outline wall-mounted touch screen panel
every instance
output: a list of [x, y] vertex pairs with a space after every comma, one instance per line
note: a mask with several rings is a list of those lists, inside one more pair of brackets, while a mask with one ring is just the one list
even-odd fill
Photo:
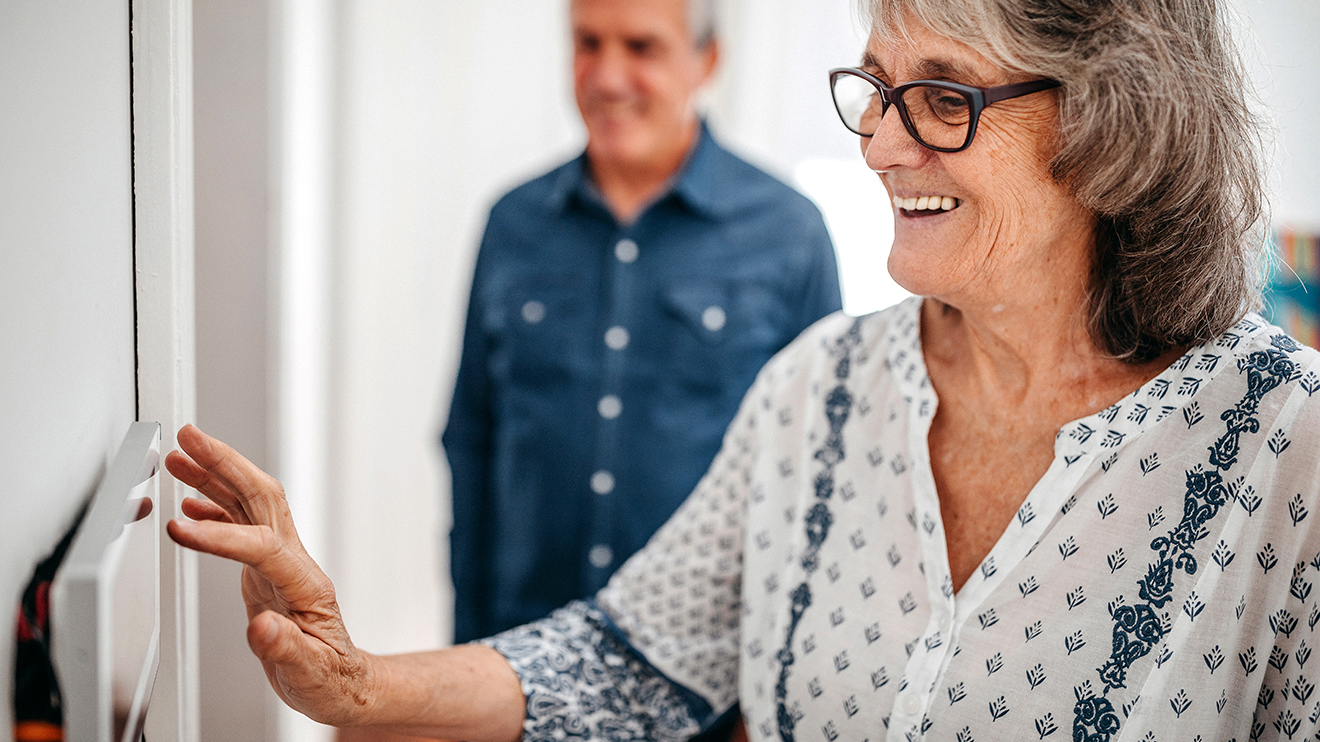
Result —
[[62, 690], [65, 742], [135, 742], [139, 740], [159, 661], [160, 612], [159, 589], [159, 512], [160, 426], [156, 423], [132, 423], [120, 449], [97, 490], [62, 567], [54, 578], [51, 594], [51, 638], [55, 667]]

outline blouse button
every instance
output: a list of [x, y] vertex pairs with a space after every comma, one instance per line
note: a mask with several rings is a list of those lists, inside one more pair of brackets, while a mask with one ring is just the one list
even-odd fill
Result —
[[598, 412], [602, 418], [611, 420], [617, 418], [621, 414], [622, 408], [622, 404], [619, 397], [613, 394], [609, 394], [602, 397], [598, 403]]
[[911, 715], [915, 715], [921, 711], [921, 702], [919, 698], [914, 695], [910, 695], [903, 701], [903, 709], [906, 714]]
[[529, 324], [537, 324], [544, 320], [546, 313], [546, 306], [541, 302], [536, 300], [532, 300], [525, 303], [521, 309], [521, 315], [525, 322]]
[[617, 351], [623, 350], [628, 346], [630, 339], [628, 331], [624, 328], [620, 326], [612, 326], [606, 332], [604, 338], [606, 345], [611, 349]]
[[610, 566], [613, 560], [613, 554], [612, 549], [607, 545], [599, 544], [592, 547], [589, 552], [588, 557], [590, 564], [594, 567], [602, 569]]
[[722, 329], [728, 320], [725, 312], [720, 306], [710, 306], [703, 311], [701, 318], [702, 323], [705, 328], [712, 332], [716, 332]]
[[615, 256], [619, 262], [627, 264], [632, 263], [637, 260], [639, 253], [639, 248], [636, 242], [630, 239], [622, 239], [615, 245]]

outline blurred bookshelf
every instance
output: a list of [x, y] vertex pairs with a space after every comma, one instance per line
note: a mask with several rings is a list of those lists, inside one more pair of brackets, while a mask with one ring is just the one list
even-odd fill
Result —
[[1270, 284], [1266, 297], [1266, 314], [1271, 321], [1285, 330], [1294, 338], [1313, 348], [1320, 347], [1320, 232], [1281, 227], [1273, 235], [1276, 259]]

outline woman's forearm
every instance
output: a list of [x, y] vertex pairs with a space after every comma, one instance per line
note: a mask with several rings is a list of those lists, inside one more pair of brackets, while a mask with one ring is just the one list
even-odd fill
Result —
[[395, 655], [372, 655], [370, 661], [370, 691], [369, 702], [358, 725], [376, 727], [403, 734], [441, 739], [469, 740], [473, 742], [514, 742], [521, 738], [525, 709], [525, 701], [519, 680], [501, 654], [483, 645], [469, 644], [435, 651]]

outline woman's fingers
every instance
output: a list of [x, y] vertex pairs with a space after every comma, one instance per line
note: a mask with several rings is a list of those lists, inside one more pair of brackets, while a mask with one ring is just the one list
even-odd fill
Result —
[[306, 713], [316, 711], [300, 701], [305, 697], [329, 696], [324, 689], [334, 686], [331, 676], [335, 662], [327, 654], [327, 646], [303, 632], [300, 627], [289, 618], [274, 611], [266, 610], [253, 617], [249, 622], [246, 633], [249, 646], [254, 655], [261, 661], [275, 690], [286, 703]]
[[233, 522], [227, 511], [215, 503], [208, 500], [188, 497], [181, 501], [181, 510], [186, 517], [195, 520], [202, 520], [228, 522]]
[[193, 467], [181, 466], [183, 473], [201, 481], [200, 486], [184, 481], [197, 488], [233, 514], [234, 509], [240, 509], [250, 522], [281, 527], [287, 526], [289, 518], [282, 488], [278, 482], [226, 444], [207, 435], [194, 426], [186, 425], [178, 431], [177, 440], [181, 449], [191, 460]]
[[176, 439], [181, 449], [210, 476], [217, 477], [228, 485], [235, 492], [253, 491], [265, 484], [258, 475], [260, 470], [222, 441], [209, 436], [193, 425], [185, 425], [178, 431]]
[[301, 611], [313, 610], [326, 593], [326, 578], [300, 548], [291, 548], [270, 527], [259, 525], [246, 525], [210, 520], [192, 521], [174, 518], [166, 526], [171, 538], [181, 545], [198, 551], [237, 561], [253, 569], [279, 591], [294, 608]]
[[267, 537], [257, 531], [270, 531], [261, 527], [207, 519], [199, 520], [171, 519], [167, 524], [167, 531], [171, 538], [181, 545], [194, 550], [237, 561], [249, 566], [269, 563], [277, 546]]
[[241, 500], [228, 484], [212, 476], [185, 454], [178, 451], [171, 451], [165, 458], [165, 466], [177, 480], [200, 492], [225, 510], [233, 522], [244, 523], [250, 522], [242, 507]]

